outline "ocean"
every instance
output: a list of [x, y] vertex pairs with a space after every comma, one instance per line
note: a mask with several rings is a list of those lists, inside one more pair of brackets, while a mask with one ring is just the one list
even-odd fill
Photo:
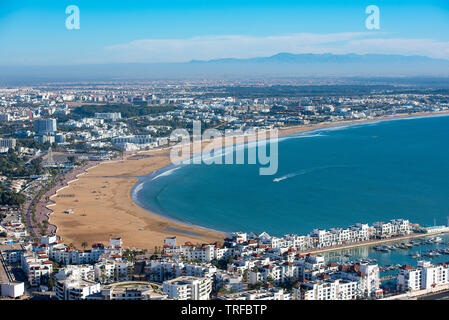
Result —
[[277, 174], [272, 176], [261, 176], [257, 165], [193, 165], [171, 166], [143, 177], [133, 190], [133, 198], [140, 205], [151, 212], [183, 222], [225, 232], [239, 231], [259, 233], [263, 231], [278, 236], [289, 233], [305, 234], [316, 228], [346, 227], [359, 222], [370, 223], [398, 218], [403, 218], [423, 225], [446, 224], [449, 211], [449, 116], [433, 116], [379, 121], [322, 129], [281, 137], [279, 143], [279, 168]]

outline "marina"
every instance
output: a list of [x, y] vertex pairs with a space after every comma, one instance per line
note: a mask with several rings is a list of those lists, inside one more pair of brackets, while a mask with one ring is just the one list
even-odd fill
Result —
[[384, 275], [396, 271], [403, 265], [409, 265], [415, 267], [419, 260], [427, 260], [433, 263], [449, 262], [449, 233], [436, 236], [430, 236], [420, 239], [412, 239], [408, 241], [400, 241], [382, 245], [378, 245], [354, 248], [331, 252], [323, 253], [323, 256], [328, 260], [333, 262], [344, 263], [364, 262], [377, 263], [383, 276]]

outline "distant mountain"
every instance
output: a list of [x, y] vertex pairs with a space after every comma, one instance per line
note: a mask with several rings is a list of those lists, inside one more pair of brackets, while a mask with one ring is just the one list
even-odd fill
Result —
[[260, 57], [244, 59], [227, 58], [223, 59], [217, 59], [205, 61], [203, 60], [192, 60], [191, 63], [272, 63], [285, 63], [290, 64], [319, 63], [378, 63], [407, 62], [409, 63], [418, 62], [432, 62], [449, 63], [449, 60], [435, 59], [423, 56], [384, 55], [382, 54], [367, 54], [363, 55], [355, 54], [345, 54], [339, 55], [327, 53], [323, 54], [303, 54], [279, 53], [275, 55], [267, 57]]
[[54, 66], [45, 67], [41, 66], [27, 67], [0, 66], [0, 83], [50, 81], [136, 80], [151, 79], [209, 78], [245, 78], [278, 77], [374, 77], [421, 76], [449, 76], [449, 60], [431, 58], [420, 56], [387, 55], [377, 54], [345, 54], [341, 55], [331, 54], [302, 54], [280, 53], [269, 57], [258, 57], [246, 59], [240, 59], [230, 58], [205, 61], [195, 60], [183, 63], [130, 63]]

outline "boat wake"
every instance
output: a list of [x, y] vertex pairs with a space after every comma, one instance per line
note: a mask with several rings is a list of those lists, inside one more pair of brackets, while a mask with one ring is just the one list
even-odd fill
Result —
[[310, 169], [306, 170], [302, 170], [297, 172], [292, 173], [276, 178], [273, 179], [273, 182], [278, 182], [291, 178], [298, 176], [303, 175], [310, 173], [314, 171], [327, 169], [334, 168], [346, 168], [349, 166], [341, 165], [336, 165], [334, 166], [323, 166]]
[[273, 181], [273, 182], [277, 182], [285, 180], [296, 176], [301, 175], [308, 173], [308, 171], [306, 170], [301, 170], [303, 171], [288, 174], [278, 178], [274, 178]]

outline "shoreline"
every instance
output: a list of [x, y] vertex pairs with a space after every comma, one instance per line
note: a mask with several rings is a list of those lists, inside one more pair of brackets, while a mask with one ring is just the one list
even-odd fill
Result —
[[[151, 211], [135, 201], [133, 194], [140, 181], [140, 177], [160, 172], [171, 165], [168, 154], [171, 147], [161, 148], [133, 153], [121, 160], [107, 161], [100, 163], [76, 179], [68, 182], [67, 186], [56, 192], [52, 197], [50, 222], [57, 226], [58, 235], [63, 239], [78, 245], [85, 241], [89, 243], [100, 242], [107, 242], [110, 237], [122, 237], [125, 246], [132, 248], [149, 249], [163, 245], [163, 238], [171, 236], [176, 236], [180, 244], [186, 241], [201, 243], [221, 242], [227, 235], [223, 232], [177, 220]], [[362, 124], [397, 119], [418, 118], [449, 115], [449, 110], [440, 112], [426, 112], [392, 115], [376, 118], [352, 120], [346, 120], [282, 128], [278, 130], [278, 137], [299, 133], [341, 126]], [[68, 210], [71, 205], [77, 210], [70, 214], [63, 214], [64, 210]], [[257, 135], [248, 136], [245, 142], [254, 141]], [[150, 155], [139, 159], [132, 159], [136, 155]], [[73, 197], [77, 201], [70, 201]]]
[[[147, 207], [141, 202], [137, 198], [135, 191], [136, 188], [143, 182], [139, 176], [139, 181], [135, 184], [131, 190], [131, 197], [134, 202], [141, 208], [150, 214], [158, 216], [164, 219], [166, 219], [186, 226], [190, 226], [196, 228], [200, 230], [205, 230], [213, 232], [221, 233], [225, 237], [229, 236], [227, 232], [207, 227], [195, 224], [177, 217], [170, 216], [169, 214], [160, 213], [153, 209]], [[167, 232], [173, 231], [184, 234], [189, 235], [196, 235], [201, 236], [201, 233], [197, 233], [192, 231], [187, 231], [166, 226], [168, 227], [165, 228]], [[173, 164], [163, 167], [143, 176], [145, 177], [153, 174], [157, 174], [157, 173], [161, 174], [169, 170], [164, 170], [172, 166], [172, 165]]]

